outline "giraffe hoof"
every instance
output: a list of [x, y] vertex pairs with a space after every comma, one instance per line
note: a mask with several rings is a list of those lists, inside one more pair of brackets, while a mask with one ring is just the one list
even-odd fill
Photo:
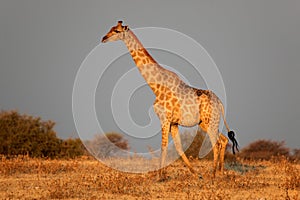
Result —
[[170, 177], [164, 176], [165, 177], [160, 177], [158, 181], [160, 182], [164, 182], [170, 180]]
[[199, 180], [203, 180], [203, 178], [201, 174], [198, 176]]
[[166, 180], [166, 178], [161, 178], [157, 181], [160, 182], [165, 182]]

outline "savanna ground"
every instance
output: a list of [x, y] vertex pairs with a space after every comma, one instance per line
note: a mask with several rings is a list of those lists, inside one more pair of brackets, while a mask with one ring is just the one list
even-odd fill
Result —
[[[221, 176], [219, 175], [214, 179], [211, 178], [212, 161], [206, 160], [191, 160], [197, 170], [201, 171], [204, 179], [200, 180], [191, 174], [182, 161], [178, 160], [166, 168], [168, 178], [165, 182], [160, 182], [156, 172], [150, 172], [142, 174], [136, 174], [120, 172], [110, 168], [95, 160], [86, 158], [82, 158], [71, 160], [54, 160], [36, 159], [25, 157], [20, 157], [12, 159], [7, 159], [3, 157], [0, 160], [0, 199], [300, 199], [300, 164], [289, 162], [283, 158], [274, 159], [273, 161], [240, 161], [226, 165], [225, 175]], [[134, 166], [139, 164], [139, 158], [137, 158], [115, 160], [114, 162], [121, 162], [125, 165]]]

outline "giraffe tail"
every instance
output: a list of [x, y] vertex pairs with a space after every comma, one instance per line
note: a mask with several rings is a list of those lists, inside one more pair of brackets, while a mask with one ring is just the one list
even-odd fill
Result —
[[230, 130], [225, 118], [224, 107], [221, 101], [219, 101], [219, 105], [223, 120], [225, 125], [228, 132], [228, 137], [231, 141], [233, 143], [232, 147], [232, 151], [234, 155], [235, 153], [235, 149], [239, 152], [238, 146], [239, 147], [237, 140], [235, 138], [235, 134], [234, 132]]

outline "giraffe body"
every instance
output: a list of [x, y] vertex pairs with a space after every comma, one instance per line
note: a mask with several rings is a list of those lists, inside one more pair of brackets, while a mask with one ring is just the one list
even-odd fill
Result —
[[[224, 109], [222, 104], [218, 97], [211, 91], [198, 89], [191, 87], [181, 80], [177, 74], [162, 67], [154, 60], [134, 34], [127, 26], [122, 26], [122, 22], [120, 20], [116, 26], [111, 28], [111, 30], [103, 37], [102, 42], [121, 40], [125, 43], [133, 59], [141, 74], [149, 85], [156, 97], [154, 104], [154, 110], [160, 120], [162, 132], [161, 157], [161, 164], [162, 169], [165, 165], [165, 160], [167, 155], [168, 137], [170, 131], [173, 138], [176, 149], [178, 153], [189, 168], [191, 172], [196, 173], [183, 151], [178, 131], [178, 125], [190, 127], [192, 126], [199, 125], [203, 131], [209, 135], [214, 151], [214, 169], [213, 174], [215, 174], [219, 155], [220, 157], [220, 167], [223, 172], [224, 153], [228, 140], [222, 133], [219, 133], [219, 126], [221, 113], [227, 129], [229, 132], [229, 128], [224, 117]], [[163, 170], [161, 170], [161, 176], [163, 176]], [[220, 135], [220, 141], [218, 139]]]

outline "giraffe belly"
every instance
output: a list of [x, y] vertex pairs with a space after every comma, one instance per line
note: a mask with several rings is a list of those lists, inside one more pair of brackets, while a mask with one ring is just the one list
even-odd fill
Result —
[[183, 97], [181, 100], [180, 102], [179, 100], [180, 110], [180, 125], [183, 126], [194, 126], [198, 124], [199, 124], [200, 120], [199, 99], [195, 95], [194, 91], [187, 90], [189, 91], [185, 91], [184, 99]]
[[188, 126], [186, 127], [194, 126], [198, 124], [199, 124], [200, 120], [200, 115], [197, 109], [193, 112], [184, 112], [181, 117], [179, 124], [182, 126]]

